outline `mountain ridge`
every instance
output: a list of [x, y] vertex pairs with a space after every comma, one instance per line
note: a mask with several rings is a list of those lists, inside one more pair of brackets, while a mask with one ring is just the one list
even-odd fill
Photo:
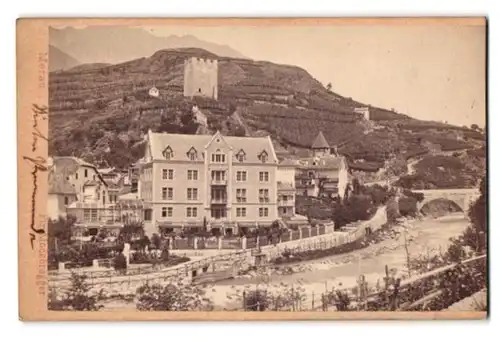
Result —
[[50, 44], [56, 47], [66, 53], [73, 56], [82, 63], [86, 64], [101, 63], [115, 64], [142, 57], [146, 55], [151, 55], [160, 49], [173, 48], [199, 47], [219, 55], [237, 58], [245, 58], [241, 53], [228, 46], [204, 41], [191, 35], [179, 36], [173, 35], [165, 37], [155, 35], [141, 28], [113, 26], [93, 26], [80, 29], [70, 27], [60, 28], [49, 27], [49, 36]]
[[[196, 104], [208, 117], [208, 126], [205, 133], [220, 131], [226, 134], [269, 134], [276, 144], [285, 149], [292, 156], [308, 149], [318, 133], [322, 130], [328, 143], [348, 158], [355, 169], [376, 171], [389, 161], [396, 158], [404, 160], [413, 156], [428, 153], [431, 148], [426, 144], [437, 145], [445, 151], [472, 149], [479, 146], [484, 136], [470, 129], [437, 122], [421, 121], [393, 111], [370, 106], [370, 121], [363, 120], [362, 115], [354, 113], [354, 108], [366, 105], [328, 90], [305, 70], [293, 65], [281, 65], [269, 62], [219, 56], [200, 48], [159, 49], [149, 56], [111, 65], [72, 72], [51, 73], [49, 79], [51, 120], [49, 149], [52, 154], [72, 154], [96, 161], [102, 158], [119, 167], [126, 166], [141, 157], [142, 137], [147, 130], [195, 134], [199, 129], [190, 117], [192, 106]], [[192, 99], [182, 96], [184, 59], [192, 56], [202, 58], [217, 58], [219, 62], [219, 101], [198, 97]], [[160, 90], [160, 97], [149, 97], [148, 90], [154, 86]], [[111, 155], [103, 151], [109, 149], [101, 145], [110, 146], [113, 151]], [[233, 119], [235, 111], [240, 119]]]
[[66, 70], [75, 67], [81, 63], [77, 59], [58, 48], [52, 45], [49, 45], [49, 72], [61, 70]]

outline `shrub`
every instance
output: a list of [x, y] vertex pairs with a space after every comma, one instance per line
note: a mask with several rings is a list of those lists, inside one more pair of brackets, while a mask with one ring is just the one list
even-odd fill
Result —
[[337, 202], [334, 207], [334, 213], [333, 218], [336, 226], [340, 227], [349, 223], [362, 220], [367, 220], [370, 218], [374, 208], [370, 196], [365, 195], [361, 194], [362, 195], [352, 195], [342, 202]]
[[143, 223], [141, 222], [131, 222], [133, 223], [128, 223], [124, 225], [119, 234], [119, 238], [122, 242], [129, 243], [130, 243], [132, 239], [137, 238], [141, 238], [143, 237], [145, 232], [144, 231]]
[[386, 210], [387, 218], [388, 223], [395, 223], [396, 221], [400, 216], [399, 207], [398, 202], [394, 199], [392, 199], [388, 202]]
[[154, 233], [151, 238], [151, 245], [153, 245], [155, 249], [161, 249], [161, 247], [162, 241], [160, 236], [156, 233]]
[[131, 255], [131, 259], [130, 262], [136, 264], [146, 264], [151, 263], [152, 259], [147, 253], [137, 251]]
[[98, 294], [90, 294], [90, 287], [86, 282], [86, 276], [72, 272], [71, 277], [71, 286], [64, 294], [64, 296], [60, 301], [52, 291], [49, 297], [48, 304], [48, 310], [65, 310], [88, 311], [96, 311], [104, 307], [98, 303], [104, 298], [103, 291], [102, 289]]
[[326, 297], [328, 304], [332, 304], [336, 306], [337, 311], [348, 311], [350, 303], [351, 303], [349, 295], [347, 293], [340, 290], [336, 290], [329, 292]]
[[163, 261], [168, 261], [169, 257], [169, 253], [167, 248], [164, 248], [161, 252], [160, 259]]
[[371, 196], [371, 200], [374, 206], [381, 206], [385, 204], [391, 195], [388, 188], [377, 184], [370, 186], [363, 186], [360, 191], [365, 195]]
[[403, 195], [414, 198], [417, 202], [421, 202], [423, 201], [425, 197], [423, 193], [416, 192], [412, 192], [412, 191], [407, 189], [403, 189]]
[[115, 270], [120, 271], [125, 271], [127, 268], [127, 262], [126, 257], [122, 254], [124, 253], [119, 253], [114, 259], [113, 263], [114, 267]]
[[401, 197], [399, 200], [399, 211], [402, 216], [409, 217], [413, 217], [417, 216], [418, 211], [417, 206], [417, 201], [415, 198], [411, 197]]
[[480, 196], [470, 207], [468, 214], [471, 224], [464, 234], [465, 244], [469, 246], [477, 252], [485, 252], [487, 245], [487, 228], [486, 224], [487, 212], [487, 180], [485, 176], [481, 181], [480, 186]]
[[137, 298], [136, 306], [138, 310], [143, 311], [209, 311], [213, 309], [213, 303], [208, 299], [204, 297], [204, 291], [199, 287], [191, 285], [185, 285], [180, 282], [164, 286], [157, 284], [152, 285], [146, 284], [138, 288], [136, 294]]
[[269, 295], [267, 291], [259, 290], [245, 292], [243, 299], [244, 306], [245, 310], [250, 311], [264, 311], [269, 309]]

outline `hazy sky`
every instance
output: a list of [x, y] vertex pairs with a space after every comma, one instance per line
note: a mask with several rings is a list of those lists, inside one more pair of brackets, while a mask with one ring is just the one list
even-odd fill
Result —
[[369, 104], [386, 108], [392, 108], [420, 119], [445, 121], [459, 125], [468, 125], [475, 123], [482, 127], [485, 122], [485, 28], [476, 26], [427, 25], [394, 26], [345, 25], [331, 26], [229, 26], [207, 27], [181, 26], [160, 26], [144, 28], [152, 33], [161, 36], [190, 34], [207, 41], [230, 46], [250, 58], [300, 66], [324, 84], [331, 82], [333, 90], [338, 93]]

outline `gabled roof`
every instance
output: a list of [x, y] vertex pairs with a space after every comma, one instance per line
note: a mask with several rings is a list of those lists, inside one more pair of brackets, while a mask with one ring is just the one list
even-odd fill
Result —
[[84, 186], [98, 186], [103, 183], [101, 182], [99, 182], [95, 180], [89, 180], [84, 183]]
[[91, 167], [97, 171], [97, 168], [93, 165], [78, 158], [70, 156], [52, 156], [53, 164], [59, 173], [63, 173], [63, 172], [67, 175], [72, 175], [80, 166]]
[[105, 181], [96, 166], [81, 159], [75, 157], [69, 156], [53, 156], [52, 160], [53, 165], [52, 166], [55, 172], [59, 175], [59, 174], [65, 177], [73, 175], [81, 166], [86, 167], [94, 169], [100, 180], [106, 185]]
[[[191, 135], [181, 134], [159, 133], [149, 132], [149, 145], [152, 157], [155, 160], [165, 159], [161, 153], [167, 146], [171, 146], [174, 155], [170, 160], [177, 161], [189, 161], [187, 153], [193, 146], [199, 152], [205, 152], [205, 147], [213, 140], [214, 136], [210, 135]], [[258, 157], [265, 150], [269, 158], [269, 163], [277, 163], [278, 161], [272, 145], [270, 137], [249, 137], [221, 136], [228, 145], [237, 153], [242, 148], [246, 154], [245, 162], [250, 163], [261, 163]]]
[[109, 168], [102, 168], [98, 169], [99, 173], [104, 174], [112, 174], [117, 172], [115, 168], [113, 167]]
[[330, 148], [330, 147], [324, 136], [322, 132], [320, 131], [312, 144], [311, 148], [314, 149], [321, 149]]
[[75, 188], [68, 182], [63, 174], [57, 174], [51, 169], [48, 174], [48, 186], [49, 184], [48, 193], [51, 194], [73, 195], [77, 195], [76, 194]]

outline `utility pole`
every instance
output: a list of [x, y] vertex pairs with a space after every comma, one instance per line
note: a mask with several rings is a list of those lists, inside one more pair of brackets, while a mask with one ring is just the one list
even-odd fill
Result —
[[408, 273], [409, 277], [411, 277], [410, 259], [409, 251], [408, 247], [407, 236], [407, 227], [405, 224], [404, 229], [404, 245], [406, 254], [406, 258]]

